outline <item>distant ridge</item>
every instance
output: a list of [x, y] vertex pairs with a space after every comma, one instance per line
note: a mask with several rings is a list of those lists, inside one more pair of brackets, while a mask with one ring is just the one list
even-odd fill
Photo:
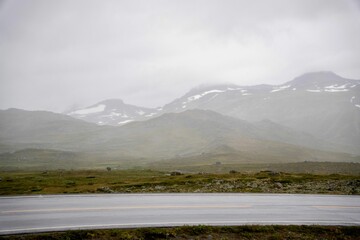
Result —
[[220, 85], [194, 89], [186, 94], [163, 107], [163, 112], [180, 112], [189, 109], [208, 109], [226, 115], [252, 122], [268, 119], [276, 123], [293, 129], [301, 132], [305, 132], [325, 141], [344, 146], [344, 151], [355, 153], [360, 153], [360, 80], [355, 80], [343, 78], [331, 72], [315, 72], [302, 75], [281, 85], [274, 86], [268, 85], [244, 86], [236, 86]]
[[[245, 155], [248, 162], [251, 155], [254, 162], [263, 161], [275, 162], [280, 161], [303, 161], [307, 160], [348, 161], [353, 158], [349, 155], [336, 153], [337, 147], [317, 139], [308, 134], [300, 133], [267, 120], [256, 123], [252, 123], [227, 116], [208, 110], [190, 110], [179, 113], [167, 113], [149, 120], [130, 123], [121, 127], [107, 126], [100, 126], [75, 119], [64, 115], [47, 112], [36, 112], [20, 110], [6, 110], [0, 112], [0, 145], [12, 147], [14, 151], [24, 149], [49, 149], [61, 151], [68, 151], [118, 159], [133, 159], [140, 158], [156, 160], [178, 157], [198, 156], [204, 153], [213, 154], [220, 150], [225, 155], [227, 151], [236, 155], [239, 162]], [[331, 150], [331, 153], [319, 150]]]
[[300, 132], [304, 132], [324, 141], [343, 146], [343, 151], [360, 154], [360, 80], [345, 79], [330, 71], [306, 73], [280, 85], [268, 85], [240, 86], [232, 84], [202, 85], [192, 89], [187, 93], [158, 109], [150, 109], [126, 104], [121, 100], [105, 100], [87, 108], [77, 110], [66, 114], [73, 117], [101, 125], [109, 125], [120, 126], [135, 121], [144, 121], [161, 115], [165, 113], [174, 113], [194, 109], [211, 110], [226, 115], [252, 122], [267, 119]]
[[121, 99], [108, 99], [93, 105], [86, 108], [80, 109], [73, 111], [65, 113], [70, 116], [100, 125], [121, 125], [137, 120], [144, 120], [149, 118], [158, 114], [158, 111], [155, 109], [140, 107], [124, 103]]
[[[150, 109], [127, 104], [120, 99], [112, 99], [103, 101], [84, 109], [78, 109], [65, 115], [42, 111], [28, 111], [17, 109], [0, 110], [0, 152], [8, 152], [26, 149], [51, 149], [57, 151], [69, 151], [82, 154], [75, 156], [99, 156], [106, 159], [128, 159], [149, 159], [153, 160], [199, 156], [214, 156], [219, 154], [243, 161], [262, 161], [269, 162], [297, 160], [302, 161], [328, 161], [349, 161], [353, 157], [344, 153], [360, 155], [360, 81], [342, 78], [330, 72], [306, 74], [284, 84], [276, 86], [262, 85], [244, 87], [232, 85], [205, 86], [193, 89], [181, 97], [159, 109]], [[108, 126], [111, 122], [114, 126]]]

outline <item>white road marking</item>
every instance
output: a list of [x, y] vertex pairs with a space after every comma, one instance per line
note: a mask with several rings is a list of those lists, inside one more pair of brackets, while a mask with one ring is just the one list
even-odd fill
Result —
[[115, 210], [137, 209], [178, 209], [197, 208], [195, 209], [204, 208], [249, 208], [253, 206], [249, 205], [207, 205], [203, 204], [205, 205], [166, 205], [144, 206], [123, 206], [101, 207], [79, 208], [63, 208], [41, 209], [26, 209], [12, 210], [2, 211], [0, 212], [4, 214], [11, 213], [24, 213], [45, 212], [52, 212], [73, 211], [82, 211]]

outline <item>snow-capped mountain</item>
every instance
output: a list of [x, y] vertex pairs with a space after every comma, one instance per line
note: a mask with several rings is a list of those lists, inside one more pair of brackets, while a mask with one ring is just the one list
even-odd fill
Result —
[[315, 72], [313, 73], [308, 73], [300, 76], [289, 82], [284, 84], [287, 85], [292, 86], [292, 90], [305, 90], [309, 92], [326, 92], [330, 93], [339, 92], [347, 92], [358, 86], [360, 82], [359, 80], [355, 80], [343, 78], [339, 76], [332, 72]]
[[359, 153], [360, 139], [360, 80], [354, 80], [343, 78], [331, 72], [315, 72], [305, 74], [281, 85], [265, 85], [247, 86], [227, 85], [205, 86], [194, 88], [183, 96], [158, 109], [151, 109], [125, 104], [120, 100], [107, 100], [86, 108], [67, 113], [71, 116], [101, 125], [121, 125], [133, 121], [140, 121], [159, 116], [164, 113], [174, 113], [194, 109], [211, 110], [226, 115], [252, 122], [267, 119], [287, 127], [310, 134], [320, 139], [344, 146], [344, 151]]
[[129, 122], [143, 120], [147, 119], [154, 116], [158, 115], [159, 111], [156, 109], [145, 108], [132, 105], [126, 104], [120, 99], [109, 99], [111, 100], [106, 100], [93, 105], [86, 108], [80, 109], [73, 111], [67, 113], [67, 115], [90, 122], [95, 123], [99, 125], [122, 125]]
[[260, 121], [264, 119], [268, 119], [279, 124], [301, 131], [311, 134], [321, 139], [344, 145], [349, 147], [349, 151], [358, 151], [360, 144], [360, 81], [343, 78], [331, 72], [316, 72], [302, 75], [284, 84], [276, 86], [267, 85], [249, 86], [221, 85], [193, 89], [182, 97], [164, 106], [164, 111], [169, 112], [180, 112], [189, 109], [202, 109], [215, 111], [220, 113], [226, 115], [249, 121]]
[[[322, 93], [321, 97], [334, 97], [345, 96], [353, 94], [350, 98], [349, 105], [360, 109], [360, 96], [358, 96], [360, 88], [360, 80], [345, 79], [331, 72], [317, 72], [305, 74], [291, 81], [284, 84], [275, 86], [269, 85], [244, 86], [230, 85], [219, 85], [195, 88], [183, 96], [164, 106], [162, 111], [171, 112], [179, 112], [184, 110], [197, 108], [215, 110], [227, 114], [234, 115], [245, 108], [241, 105], [241, 109], [237, 109], [242, 103], [247, 104], [254, 104], [257, 100], [261, 100], [260, 103], [256, 103], [255, 109], [259, 107], [258, 105], [267, 105], [265, 101], [285, 95], [292, 95], [301, 100], [299, 94], [303, 94], [311, 96], [317, 96], [310, 93]], [[261, 120], [264, 116], [257, 117], [258, 114], [244, 115], [239, 116], [251, 120]], [[334, 94], [336, 93], [348, 93], [346, 94]]]

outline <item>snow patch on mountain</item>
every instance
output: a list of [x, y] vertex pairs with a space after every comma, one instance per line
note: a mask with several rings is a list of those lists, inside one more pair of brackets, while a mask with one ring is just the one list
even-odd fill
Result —
[[284, 86], [274, 87], [272, 91], [271, 92], [271, 93], [281, 91], [291, 87], [290, 85], [286, 85]]
[[232, 91], [242, 90], [242, 88], [238, 87], [240, 88], [232, 88], [228, 87], [227, 90]]
[[190, 102], [201, 98], [206, 95], [213, 93], [221, 93], [226, 91], [222, 90], [211, 90], [209, 91], [204, 92], [201, 94], [195, 95], [187, 98], [188, 102]]
[[140, 110], [135, 112], [138, 113], [140, 115], [144, 115], [146, 113], [144, 111]]
[[119, 125], [125, 124], [131, 122], [135, 121], [133, 120], [126, 120], [124, 121], [118, 122]]
[[250, 95], [252, 94], [247, 92], [249, 91], [241, 87], [235, 88], [231, 87], [227, 87], [225, 90], [221, 90], [215, 89], [206, 91], [199, 94], [193, 95], [189, 97], [183, 102], [182, 103], [182, 108], [184, 108], [184, 105], [196, 100], [198, 100], [203, 97], [210, 94], [215, 94], [209, 100], [209, 101], [213, 99], [219, 95], [219, 94], [224, 93], [230, 91], [240, 91], [243, 96]]
[[339, 86], [338, 84], [333, 84], [335, 85], [326, 86], [324, 89], [324, 91], [329, 92], [346, 92], [350, 90], [346, 88], [349, 84], [344, 84]]
[[100, 115], [103, 117], [108, 117], [112, 118], [122, 116], [122, 114], [121, 113], [113, 112], [108, 113], [110, 114]]
[[328, 92], [346, 92], [350, 90], [348, 89], [326, 89], [323, 91]]
[[94, 107], [82, 109], [69, 113], [69, 115], [84, 115], [97, 113], [102, 112], [105, 110], [106, 106], [102, 104], [100, 104]]
[[312, 92], [328, 92], [332, 93], [339, 92], [347, 92], [350, 90], [348, 89], [308, 89], [305, 91]]
[[341, 89], [347, 88], [345, 87], [349, 84], [343, 84], [345, 85], [338, 86], [338, 84], [333, 84], [335, 85], [326, 86], [325, 89], [338, 89], [336, 90]]
[[69, 115], [73, 117], [77, 118], [100, 125], [111, 125], [116, 126], [124, 124], [128, 122], [129, 120], [134, 121], [140, 121], [148, 119], [152, 116], [159, 114], [160, 112], [156, 109], [134, 106], [135, 105], [126, 104], [120, 99], [108, 99], [86, 108], [80, 109], [67, 113]]
[[151, 117], [157, 114], [158, 113], [152, 113], [145, 115], [145, 117]]

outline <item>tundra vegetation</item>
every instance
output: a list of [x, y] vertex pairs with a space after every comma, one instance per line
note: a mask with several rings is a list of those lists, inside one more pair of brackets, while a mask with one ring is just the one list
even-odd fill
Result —
[[232, 170], [227, 173], [187, 173], [179, 171], [168, 172], [151, 170], [114, 170], [110, 171], [104, 170], [79, 170], [67, 171], [63, 170], [36, 172], [1, 172], [0, 195], [54, 194], [67, 193], [75, 194], [78, 193], [160, 193], [164, 192], [177, 193], [211, 193], [215, 192], [242, 193], [252, 192], [255, 193], [296, 193], [329, 194], [360, 194], [360, 175], [338, 174], [318, 174], [296, 173], [287, 173], [267, 170], [265, 171], [244, 173]]

